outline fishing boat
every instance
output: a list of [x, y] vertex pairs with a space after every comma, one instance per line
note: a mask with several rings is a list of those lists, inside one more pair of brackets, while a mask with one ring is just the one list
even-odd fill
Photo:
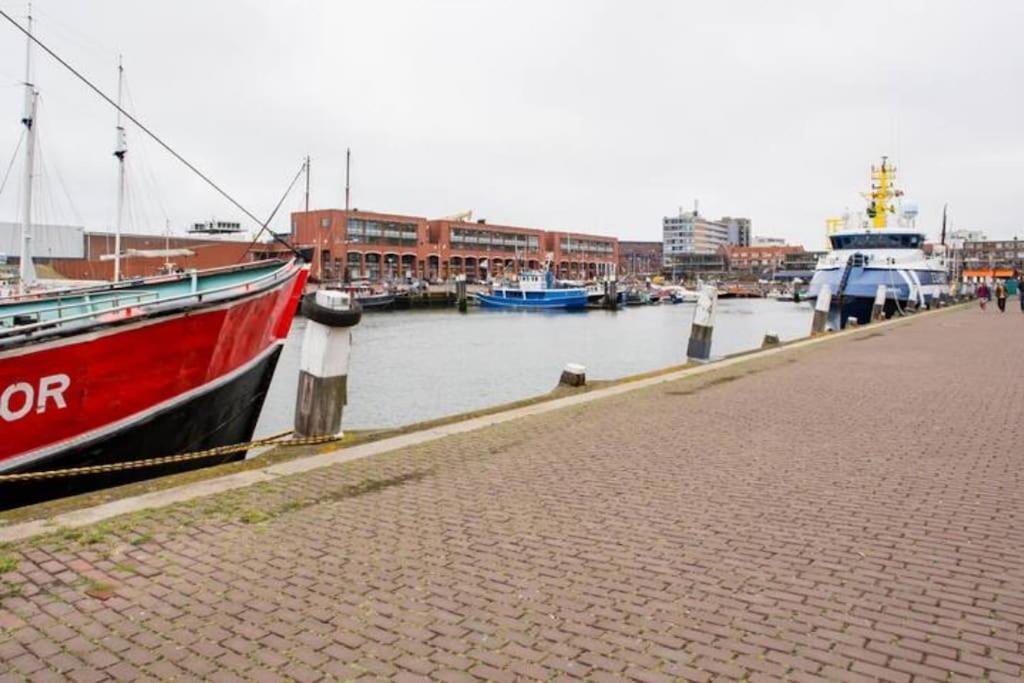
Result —
[[887, 317], [911, 307], [926, 307], [950, 292], [945, 258], [924, 253], [925, 234], [915, 227], [917, 212], [916, 205], [903, 199], [904, 193], [895, 184], [896, 170], [883, 156], [881, 166], [871, 168], [872, 190], [864, 195], [868, 201], [867, 218], [857, 226], [836, 231], [828, 236], [832, 250], [819, 259], [806, 297], [816, 299], [823, 286], [828, 285], [830, 293], [830, 319], [835, 327], [842, 328], [851, 317], [863, 324], [869, 322], [874, 301], [880, 286], [885, 292], [884, 312]]
[[[102, 465], [107, 469], [48, 478], [0, 480], [0, 507], [7, 507], [244, 457], [244, 452], [170, 462], [142, 469], [129, 466], [136, 461], [250, 441], [309, 271], [299, 259], [263, 261], [204, 271], [175, 272], [128, 280], [120, 278], [120, 230], [123, 211], [125, 139], [120, 115], [133, 119], [117, 102], [118, 120], [116, 157], [119, 164], [118, 220], [115, 242], [113, 282], [55, 290], [37, 286], [31, 253], [32, 195], [38, 93], [26, 77], [25, 110], [26, 150], [21, 249], [19, 255], [19, 294], [0, 299], [0, 464], [0, 476]], [[3, 15], [33, 42], [30, 17], [28, 30]], [[220, 192], [253, 219], [251, 212]]]
[[588, 299], [586, 287], [555, 287], [553, 274], [549, 271], [523, 271], [516, 282], [492, 287], [489, 293], [476, 293], [477, 300], [481, 306], [498, 308], [563, 310], [586, 309]]
[[[260, 262], [220, 269], [154, 277], [58, 293], [14, 297], [0, 302], [0, 417], [5, 436], [0, 442], [0, 474], [123, 462], [246, 442], [251, 438], [308, 272], [297, 260]], [[47, 498], [97, 486], [96, 478], [46, 481]], [[23, 500], [39, 486], [18, 482], [6, 484], [0, 497], [0, 506]], [[103, 486], [133, 478], [129, 469], [122, 478], [117, 472], [102, 475]], [[211, 463], [194, 461], [161, 472]]]

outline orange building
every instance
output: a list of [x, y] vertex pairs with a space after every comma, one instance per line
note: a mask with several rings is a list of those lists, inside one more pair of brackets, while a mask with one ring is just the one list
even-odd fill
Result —
[[433, 280], [465, 274], [471, 281], [526, 269], [537, 269], [549, 261], [559, 277], [572, 278], [592, 277], [614, 272], [618, 256], [618, 239], [578, 233], [546, 231], [542, 229], [445, 219], [431, 220], [421, 217], [352, 210], [327, 209], [292, 213], [292, 241], [311, 261], [313, 278], [319, 280], [375, 280], [393, 277], [412, 277]]

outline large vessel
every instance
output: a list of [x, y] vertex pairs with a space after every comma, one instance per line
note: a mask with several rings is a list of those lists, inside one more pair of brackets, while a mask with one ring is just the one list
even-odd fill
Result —
[[807, 295], [811, 299], [816, 298], [824, 285], [828, 285], [831, 295], [830, 318], [834, 327], [842, 328], [851, 316], [863, 324], [869, 322], [874, 301], [880, 286], [885, 290], [884, 310], [887, 317], [911, 307], [927, 307], [941, 296], [949, 293], [949, 282], [945, 257], [927, 255], [924, 250], [925, 234], [916, 227], [917, 206], [903, 199], [903, 192], [895, 186], [896, 169], [883, 156], [881, 165], [871, 169], [871, 192], [863, 194], [868, 201], [866, 220], [846, 219], [843, 226], [829, 235], [831, 251], [819, 258]]
[[[118, 218], [114, 250], [114, 282], [55, 290], [38, 284], [32, 262], [32, 195], [38, 94], [26, 75], [24, 127], [26, 148], [18, 287], [21, 294], [0, 299], [0, 476], [0, 509], [165, 473], [244, 457], [244, 452], [163, 463], [142, 469], [130, 466], [135, 461], [249, 442], [308, 275], [308, 268], [297, 259], [264, 261], [217, 269], [166, 274], [124, 281], [120, 269], [120, 232], [124, 201], [126, 144], [120, 115], [135, 120], [117, 104]], [[58, 477], [13, 478], [8, 475], [98, 465], [111, 467]], [[30, 17], [28, 30], [19, 26], [33, 45]]]
[[[309, 269], [294, 260], [259, 262], [229, 268], [156, 277], [52, 294], [10, 298], [0, 302], [0, 419], [4, 437], [0, 442], [0, 474], [125, 462], [244, 442], [250, 440]], [[0, 487], [0, 508], [32, 499], [55, 497], [139, 477], [131, 470], [87, 477], [47, 480], [42, 485], [17, 481]], [[161, 469], [165, 471], [212, 464], [199, 460]], [[143, 476], [155, 476], [151, 467]]]
[[561, 288], [555, 287], [553, 274], [549, 271], [525, 271], [520, 274], [517, 282], [493, 287], [489, 293], [479, 293], [475, 296], [481, 305], [487, 307], [526, 309], [551, 309], [555, 310], [578, 309], [585, 309], [588, 301], [588, 294], [585, 287], [575, 287]]

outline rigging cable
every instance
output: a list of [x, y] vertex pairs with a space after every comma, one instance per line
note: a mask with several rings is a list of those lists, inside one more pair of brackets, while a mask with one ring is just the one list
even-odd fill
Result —
[[[242, 261], [256, 243], [261, 233], [272, 220], [294, 187], [296, 183], [303, 173], [307, 171], [307, 162], [304, 160], [302, 165], [277, 203], [269, 217], [267, 219], [261, 231], [257, 232], [252, 241], [243, 253], [239, 263], [243, 262]], [[284, 243], [297, 255], [302, 258], [301, 253], [293, 246], [282, 240], [280, 240]], [[276, 237], [272, 231], [271, 235]]]
[[266, 230], [275, 241], [280, 242], [301, 259], [301, 254], [295, 247], [272, 231], [268, 230], [269, 220], [264, 223], [238, 201], [224, 190], [209, 177], [192, 164], [132, 115], [126, 111], [82, 74], [17, 22], [1, 8], [0, 15], [24, 34], [36, 45], [40, 48], [130, 121], [186, 167], [198, 176], [219, 194], [261, 227], [257, 234], [257, 238]]
[[25, 131], [23, 127], [22, 133], [15, 148], [14, 152], [8, 165], [3, 179], [0, 183], [0, 194], [1, 196], [10, 176], [11, 171], [16, 160], [22, 144], [23, 144], [25, 136]]

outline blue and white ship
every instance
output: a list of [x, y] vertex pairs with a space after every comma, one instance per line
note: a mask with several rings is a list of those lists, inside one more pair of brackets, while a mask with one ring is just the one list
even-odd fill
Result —
[[902, 200], [903, 193], [895, 188], [895, 170], [883, 156], [881, 167], [872, 167], [872, 191], [864, 196], [869, 200], [867, 219], [859, 221], [860, 225], [849, 228], [850, 219], [846, 218], [845, 227], [828, 235], [832, 250], [819, 259], [808, 292], [808, 299], [816, 299], [823, 285], [827, 284], [831, 293], [830, 318], [836, 328], [844, 327], [849, 318], [855, 318], [860, 323], [869, 323], [873, 304], [880, 285], [885, 289], [885, 317], [900, 313], [910, 307], [927, 307], [950, 291], [946, 259], [942, 256], [930, 256], [924, 252], [925, 234], [915, 227], [917, 206]]
[[583, 287], [560, 288], [555, 286], [554, 277], [550, 271], [525, 271], [519, 274], [518, 281], [493, 287], [489, 293], [477, 293], [476, 298], [482, 306], [489, 307], [523, 309], [549, 309], [558, 310], [587, 308], [587, 289]]

